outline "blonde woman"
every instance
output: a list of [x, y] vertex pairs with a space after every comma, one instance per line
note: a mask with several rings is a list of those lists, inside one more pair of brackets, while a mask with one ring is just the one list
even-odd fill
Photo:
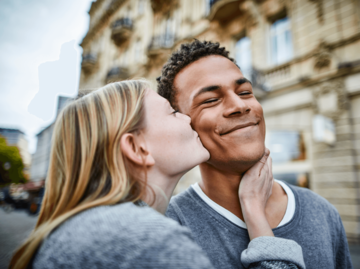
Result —
[[[155, 93], [146, 81], [124, 81], [110, 84], [79, 99], [68, 105], [57, 119], [54, 130], [49, 170], [43, 204], [36, 227], [28, 239], [15, 254], [9, 268], [213, 268], [208, 259], [200, 248], [192, 240], [188, 229], [180, 226], [174, 221], [163, 216], [173, 191], [181, 176], [193, 167], [209, 158], [209, 153], [202, 145], [197, 133], [190, 128], [190, 118], [173, 110], [167, 101]], [[257, 197], [258, 203], [265, 204], [271, 190], [272, 178], [271, 171], [265, 157], [242, 178], [246, 189]], [[301, 268], [302, 259], [296, 260], [290, 257], [301, 252], [301, 247], [291, 240], [284, 240], [283, 244], [293, 249], [285, 254], [280, 268]], [[264, 257], [260, 258], [255, 255], [245, 255], [248, 263], [250, 260], [253, 267], [265, 268]], [[254, 235], [270, 235], [261, 226], [254, 225]], [[242, 266], [239, 255], [239, 269]], [[285, 260], [294, 262], [288, 264]]]

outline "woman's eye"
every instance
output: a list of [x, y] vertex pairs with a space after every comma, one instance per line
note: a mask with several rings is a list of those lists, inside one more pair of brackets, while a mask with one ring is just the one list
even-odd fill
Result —
[[212, 103], [212, 102], [216, 102], [218, 99], [210, 99], [205, 101], [204, 100], [203, 104]]
[[175, 110], [171, 113], [174, 115], [179, 112], [179, 110]]

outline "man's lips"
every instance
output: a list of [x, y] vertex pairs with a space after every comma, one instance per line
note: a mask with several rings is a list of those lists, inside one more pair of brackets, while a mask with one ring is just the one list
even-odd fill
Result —
[[258, 125], [258, 122], [250, 122], [246, 123], [237, 125], [232, 128], [225, 131], [221, 133], [220, 132], [220, 136], [225, 135], [237, 130], [252, 126]]

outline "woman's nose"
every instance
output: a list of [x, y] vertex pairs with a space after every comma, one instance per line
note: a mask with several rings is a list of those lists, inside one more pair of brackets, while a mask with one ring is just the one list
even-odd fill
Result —
[[180, 113], [178, 114], [182, 116], [181, 117], [185, 120], [190, 124], [191, 124], [191, 118], [187, 115]]

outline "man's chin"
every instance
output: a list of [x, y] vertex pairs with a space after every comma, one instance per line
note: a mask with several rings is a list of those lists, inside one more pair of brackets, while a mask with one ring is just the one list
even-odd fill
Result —
[[261, 160], [265, 153], [265, 147], [262, 148], [257, 150], [250, 151], [249, 154], [244, 155], [242, 154], [228, 158], [220, 159], [222, 160], [212, 158], [212, 156], [218, 156], [210, 154], [210, 159], [205, 163], [207, 163], [216, 168], [220, 170], [223, 170], [229, 172], [239, 173], [243, 173], [250, 169], [253, 166], [259, 161]]

